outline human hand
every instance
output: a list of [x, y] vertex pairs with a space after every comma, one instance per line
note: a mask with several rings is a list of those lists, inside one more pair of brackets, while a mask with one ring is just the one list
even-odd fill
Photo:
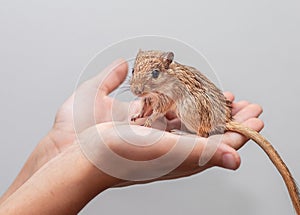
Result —
[[[108, 188], [171, 179], [192, 175], [214, 166], [219, 166], [231, 169], [237, 169], [240, 163], [240, 158], [235, 149], [240, 148], [248, 140], [239, 134], [228, 132], [223, 135], [221, 142], [217, 135], [208, 138], [184, 136], [180, 136], [158, 130], [134, 125], [121, 125], [108, 122], [93, 126], [83, 131], [79, 137], [79, 144], [72, 144], [49, 162], [44, 165], [4, 202], [0, 206], [0, 214], [76, 214], [94, 197]], [[233, 104], [233, 112], [236, 120], [258, 131], [263, 127], [262, 121], [256, 118], [261, 112], [261, 108], [257, 105], [252, 105], [246, 102], [239, 102]], [[172, 149], [176, 148], [170, 156], [162, 162], [145, 162], [141, 165], [126, 165], [119, 166], [114, 164], [103, 148], [108, 147], [124, 158], [139, 161], [151, 161], [163, 156]], [[103, 163], [108, 163], [108, 167], [115, 167], [114, 172], [121, 172], [123, 179], [105, 173], [106, 169], [100, 168]], [[205, 164], [199, 165], [199, 161], [205, 151], [215, 151]], [[158, 134], [161, 138], [153, 145], [148, 131], [153, 131], [152, 137]], [[135, 146], [125, 141], [127, 137], [123, 134], [128, 134], [135, 142]], [[130, 134], [128, 130], [135, 131], [137, 135]], [[143, 138], [142, 134], [148, 134], [148, 138]], [[227, 94], [229, 98], [233, 99], [232, 94]], [[127, 177], [136, 180], [123, 180]], [[91, 156], [90, 152], [94, 152], [95, 157]]]
[[[100, 74], [85, 82], [70, 96], [58, 110], [53, 127], [48, 133], [40, 142], [33, 151], [15, 180], [9, 188], [0, 199], [0, 204], [4, 201], [37, 171], [48, 162], [63, 152], [76, 140], [76, 132], [79, 132], [84, 129], [95, 124], [111, 120], [111, 108], [113, 103], [113, 99], [107, 96], [112, 91], [125, 79], [127, 72], [127, 63], [122, 60], [118, 60], [106, 68]], [[76, 130], [73, 118], [75, 97], [76, 99], [76, 119], [77, 125], [82, 126]], [[89, 117], [93, 114], [89, 108], [89, 104], [93, 108], [95, 105], [95, 118]], [[121, 102], [115, 106], [126, 109], [126, 104]], [[127, 112], [123, 112], [117, 117], [121, 120], [127, 117], [122, 114]]]
[[69, 148], [76, 139], [76, 133], [80, 133], [85, 129], [96, 124], [114, 120], [119, 121], [126, 121], [134, 112], [139, 104], [139, 102], [133, 102], [131, 104], [118, 101], [107, 95], [120, 85], [124, 80], [127, 74], [128, 66], [124, 60], [117, 60], [96, 76], [80, 85], [78, 89], [67, 99], [57, 112], [54, 124], [52, 128], [36, 147], [28, 159], [13, 183], [0, 199], [0, 204], [4, 201], [37, 171], [44, 165], [51, 160]]
[[[215, 135], [208, 138], [204, 138], [195, 136], [180, 136], [154, 129], [138, 126], [110, 123], [104, 123], [88, 129], [83, 132], [79, 137], [79, 142], [84, 153], [89, 160], [102, 171], [121, 180], [114, 186], [126, 186], [134, 184], [146, 183], [159, 180], [163, 180], [183, 177], [198, 173], [214, 166], [217, 166], [230, 169], [236, 169], [240, 164], [240, 158], [236, 150], [243, 146], [248, 139], [239, 134], [231, 132], [227, 132], [223, 135]], [[262, 110], [259, 105], [251, 104], [245, 101], [233, 103], [233, 115], [235, 120], [255, 130], [260, 131], [263, 127], [263, 122], [257, 118], [261, 114]], [[225, 93], [226, 97], [232, 101], [234, 100], [232, 93]], [[173, 151], [168, 156], [164, 156], [171, 151]], [[105, 148], [112, 149], [112, 153]], [[121, 160], [116, 156], [122, 156]], [[126, 159], [131, 161], [127, 163]]]
[[[85, 191], [86, 196], [78, 192], [79, 196], [73, 195], [69, 200], [82, 201], [75, 209], [83, 207], [87, 201], [108, 187], [125, 186], [132, 184], [182, 177], [197, 173], [213, 166], [219, 166], [231, 169], [236, 169], [241, 161], [236, 151], [248, 140], [238, 134], [229, 132], [224, 135], [222, 141], [216, 140], [212, 137], [208, 138], [180, 137], [170, 133], [134, 125], [119, 125], [111, 121], [111, 110], [114, 100], [107, 95], [117, 87], [125, 78], [127, 70], [127, 64], [123, 62], [109, 73], [110, 69], [81, 85], [77, 91], [66, 101], [58, 113], [53, 128], [42, 142], [37, 146], [14, 183], [1, 200], [2, 202], [26, 181], [25, 185], [14, 194], [17, 199], [24, 194], [24, 189], [29, 192], [27, 186], [36, 185], [45, 180], [49, 180], [53, 183], [69, 179], [75, 175], [86, 182], [77, 186], [89, 186], [90, 189], [80, 188]], [[148, 166], [141, 166], [118, 169], [124, 172], [121, 178], [105, 173], [105, 169], [97, 168], [97, 161], [90, 157], [83, 156], [78, 144], [73, 144], [76, 136], [75, 131], [80, 133], [79, 141], [89, 143], [88, 147], [93, 144], [107, 147], [128, 160], [151, 160], [163, 156], [176, 145], [180, 147], [163, 163], [155, 163]], [[258, 105], [252, 105], [246, 102], [233, 103], [233, 114], [236, 120], [258, 131], [263, 127], [262, 121], [257, 118], [262, 110]], [[73, 108], [76, 95], [80, 95], [84, 98], [96, 98], [95, 102], [96, 110], [95, 118], [98, 125], [89, 117], [85, 117], [87, 103], [81, 106], [79, 101], [78, 128], [73, 122]], [[154, 144], [147, 138], [130, 134], [129, 138], [134, 140], [133, 144], [129, 144], [117, 133], [118, 129], [124, 132], [129, 129], [140, 134], [146, 133], [150, 130], [155, 135], [161, 135], [160, 139]], [[199, 159], [203, 152], [212, 147], [214, 151], [199, 167]], [[120, 111], [118, 115], [113, 117], [119, 121], [124, 121], [133, 113]], [[169, 124], [176, 127], [178, 119], [168, 113]], [[91, 150], [99, 154], [100, 163], [107, 154], [103, 154], [100, 147]], [[128, 104], [121, 103], [116, 106], [122, 110], [128, 110]], [[149, 170], [150, 176], [140, 177], [138, 173]], [[65, 194], [60, 196], [67, 198], [64, 186], [60, 186], [61, 191]], [[233, 94], [225, 93], [228, 99], [233, 101]], [[78, 165], [77, 160], [81, 160], [85, 165]], [[86, 148], [81, 148], [86, 156], [87, 154]], [[161, 174], [161, 168], [167, 174]], [[26, 196], [34, 194], [25, 192]], [[99, 137], [99, 132], [102, 140], [93, 137]], [[108, 75], [104, 82], [104, 75]], [[33, 175], [37, 170], [39, 174]], [[71, 171], [69, 176], [66, 171]], [[57, 172], [57, 168], [63, 170]], [[175, 158], [185, 158], [181, 160]], [[47, 186], [44, 191], [47, 192]], [[89, 161], [93, 162], [93, 166]]]

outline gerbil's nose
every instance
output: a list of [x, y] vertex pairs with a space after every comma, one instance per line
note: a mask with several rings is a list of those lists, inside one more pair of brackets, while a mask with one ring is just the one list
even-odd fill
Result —
[[136, 88], [134, 93], [138, 96], [142, 94], [142, 91], [140, 89]]
[[143, 90], [141, 86], [136, 86], [138, 87], [134, 87], [133, 92], [135, 95], [140, 96], [143, 92]]

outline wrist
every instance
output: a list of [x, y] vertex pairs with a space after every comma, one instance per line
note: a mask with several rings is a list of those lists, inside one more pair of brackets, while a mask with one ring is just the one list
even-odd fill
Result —
[[[43, 166], [1, 205], [0, 210], [0, 214], [76, 214], [94, 197], [108, 188], [113, 186], [119, 182], [119, 180], [105, 174], [91, 164], [84, 156], [78, 144], [72, 144], [68, 149], [61, 153]], [[14, 212], [9, 210], [13, 208]]]
[[35, 148], [28, 158], [26, 162], [17, 176], [13, 182], [4, 194], [1, 196], [0, 201], [0, 205], [11, 195], [21, 186], [37, 171], [45, 164], [59, 153], [59, 152], [55, 146], [55, 144], [52, 140], [49, 135], [46, 135], [39, 143]]
[[104, 190], [114, 186], [119, 183], [120, 183], [121, 180], [107, 174], [100, 170], [86, 158], [79, 145], [79, 144], [75, 143], [65, 152], [67, 153], [71, 153], [75, 155], [71, 155], [76, 163], [75, 167], [79, 169], [74, 170], [75, 176], [74, 174], [75, 183], [80, 181], [80, 183], [84, 181], [87, 188], [92, 185], [91, 189], [94, 190], [98, 190], [98, 193], [104, 191]]

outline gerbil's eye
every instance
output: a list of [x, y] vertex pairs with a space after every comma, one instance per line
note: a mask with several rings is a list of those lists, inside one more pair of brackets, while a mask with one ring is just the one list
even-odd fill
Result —
[[153, 70], [152, 73], [152, 77], [156, 79], [157, 78], [158, 78], [160, 71], [158, 70]]
[[132, 68], [132, 76], [134, 73], [134, 68]]

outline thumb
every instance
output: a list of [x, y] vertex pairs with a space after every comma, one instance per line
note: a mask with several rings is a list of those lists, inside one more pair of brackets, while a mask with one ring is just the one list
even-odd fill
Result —
[[217, 156], [211, 161], [216, 163], [213, 165], [218, 166], [224, 168], [233, 170], [237, 169], [240, 165], [241, 162], [240, 157], [236, 150], [225, 144], [221, 144], [219, 148], [221, 149], [219, 149], [221, 152], [221, 156]]
[[97, 75], [90, 79], [84, 82], [79, 88], [87, 88], [87, 86], [91, 89], [97, 89], [98, 93], [101, 95], [107, 95], [117, 88], [125, 79], [127, 75], [128, 67], [128, 63], [123, 59], [118, 59], [112, 63], [104, 69]]
[[127, 75], [128, 67], [128, 66], [127, 62], [123, 59], [119, 59], [117, 60], [107, 67], [98, 75], [91, 80], [96, 87], [99, 88], [99, 93], [103, 95], [107, 95], [117, 88], [125, 79]]
[[236, 150], [228, 145], [224, 143], [223, 135], [213, 135], [208, 138], [196, 137], [188, 137], [184, 138], [188, 141], [185, 144], [191, 143], [194, 138], [195, 142], [194, 148], [186, 160], [184, 165], [188, 167], [194, 166], [195, 168], [197, 165], [197, 172], [206, 170], [207, 169], [216, 166], [224, 168], [233, 170], [237, 169], [240, 165], [240, 157]]
[[236, 150], [228, 145], [224, 143], [224, 135], [213, 135], [208, 138], [204, 138], [205, 141], [204, 141], [202, 149], [199, 153], [200, 154], [199, 161], [199, 166], [203, 168], [207, 167], [218, 166], [223, 168], [230, 169], [234, 170], [238, 168], [240, 164], [240, 157]]

